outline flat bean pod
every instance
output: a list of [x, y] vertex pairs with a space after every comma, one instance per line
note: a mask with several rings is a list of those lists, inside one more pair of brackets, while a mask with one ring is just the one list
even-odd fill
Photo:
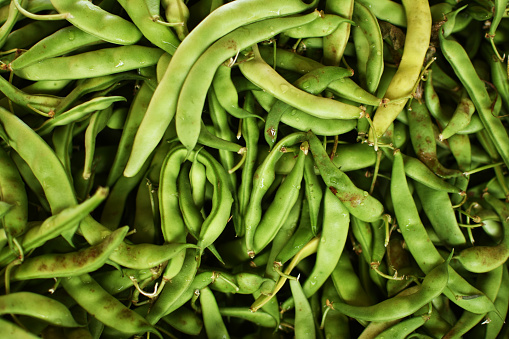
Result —
[[47, 59], [36, 63], [18, 70], [14, 70], [16, 75], [25, 79], [38, 81], [39, 80], [52, 80], [81, 79], [91, 77], [95, 77], [123, 72], [139, 68], [155, 65], [164, 51], [157, 48], [134, 45], [131, 46], [126, 46], [106, 48], [74, 55]]

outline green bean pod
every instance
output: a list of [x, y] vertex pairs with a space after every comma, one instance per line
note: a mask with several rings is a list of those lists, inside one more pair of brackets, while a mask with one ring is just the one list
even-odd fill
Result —
[[[249, 0], [238, 2], [232, 2], [218, 8], [194, 29], [189, 34], [173, 57], [155, 92], [148, 109], [147, 114], [141, 125], [133, 146], [133, 154], [125, 170], [125, 176], [131, 176], [135, 174], [155, 147], [159, 142], [164, 132], [176, 113], [180, 92], [188, 74], [195, 63], [209, 46], [215, 41], [239, 27], [267, 18], [276, 17], [298, 13], [315, 6], [316, 0], [310, 4], [306, 4], [299, 0], [286, 1], [283, 6], [274, 3], [270, 0]], [[195, 116], [193, 129], [194, 133], [187, 136], [191, 142], [187, 145], [192, 150], [191, 144], [196, 142], [199, 131], [199, 120]], [[236, 54], [237, 50], [232, 50], [233, 53], [220, 61], [220, 64], [226, 59]], [[201, 116], [202, 103], [198, 103], [200, 114], [195, 114]], [[224, 21], [225, 14], [231, 20]], [[207, 69], [211, 68], [208, 60], [207, 61]], [[199, 73], [200, 83], [203, 75]], [[185, 131], [179, 128], [181, 134]], [[191, 100], [195, 101], [194, 95]], [[195, 82], [192, 87], [196, 87]]]
[[62, 254], [45, 254], [27, 259], [12, 272], [11, 279], [16, 280], [24, 280], [42, 278], [65, 277], [78, 275], [94, 271], [103, 266], [110, 255], [118, 246], [123, 240], [128, 231], [128, 227], [124, 226], [111, 234], [100, 243], [80, 251]]
[[315, 338], [315, 326], [312, 315], [311, 307], [303, 290], [298, 280], [295, 280], [290, 280], [290, 285], [293, 297], [295, 301], [296, 306], [295, 319], [295, 337], [300, 339], [301, 338]]
[[39, 41], [27, 51], [11, 62], [10, 67], [14, 70], [19, 70], [43, 60], [63, 55], [88, 45], [101, 43], [102, 40], [92, 35], [85, 32], [74, 26], [73, 26], [63, 28]]
[[123, 333], [132, 335], [140, 333], [150, 332], [161, 338], [163, 338], [156, 329], [152, 326], [141, 316], [128, 308], [115, 298], [108, 293], [92, 278], [87, 274], [78, 275], [62, 279], [61, 284], [69, 295], [82, 307], [89, 313], [93, 315], [106, 325], [111, 327]]
[[333, 164], [318, 138], [312, 132], [308, 132], [308, 137], [311, 151], [313, 155], [315, 162], [326, 185], [343, 203], [350, 213], [362, 220], [369, 222], [375, 221], [379, 219], [383, 212], [383, 207], [381, 203], [366, 192], [356, 187], [346, 174], [340, 170]]
[[77, 327], [82, 326], [76, 322], [71, 313], [65, 305], [51, 298], [35, 293], [23, 291], [8, 294], [0, 296], [0, 314], [14, 314], [25, 315], [43, 320], [56, 325], [66, 327]]
[[86, 32], [106, 41], [117, 44], [128, 45], [138, 42], [143, 35], [134, 24], [116, 15], [109, 13], [103, 9], [85, 0], [72, 1], [64, 0], [52, 0], [51, 2], [55, 8], [59, 13], [68, 14], [66, 19], [75, 26]]
[[14, 70], [16, 75], [22, 78], [30, 80], [51, 80], [82, 79], [90, 77], [95, 77], [124, 72], [144, 67], [155, 65], [164, 52], [158, 48], [148, 47], [136, 45], [126, 46], [106, 48], [69, 56], [57, 57], [44, 60], [18, 70]]
[[28, 217], [28, 200], [25, 185], [17, 169], [15, 164], [4, 149], [0, 147], [0, 168], [3, 168], [0, 172], [0, 201], [10, 206], [6, 212], [0, 218], [0, 223], [2, 224], [10, 245], [14, 250], [12, 239], [21, 235], [26, 232]]
[[422, 284], [418, 287], [416, 292], [402, 295], [401, 294], [389, 299], [387, 299], [375, 305], [362, 307], [358, 306], [354, 306], [342, 303], [335, 303], [335, 308], [348, 316], [369, 321], [386, 321], [398, 319], [412, 314], [420, 308], [441, 294], [447, 285], [448, 273], [448, 259], [433, 269], [426, 275]]
[[407, 336], [423, 325], [427, 320], [427, 316], [417, 316], [404, 320], [399, 323], [392, 326], [376, 336], [375, 339], [383, 339], [387, 338], [402, 339], [407, 338]]
[[246, 248], [251, 257], [260, 252], [271, 242], [286, 220], [291, 209], [297, 201], [299, 194], [303, 177], [305, 159], [307, 150], [301, 149], [297, 158], [297, 162], [290, 173], [279, 187], [271, 204], [265, 212], [256, 228], [254, 235], [253, 244], [252, 248]]

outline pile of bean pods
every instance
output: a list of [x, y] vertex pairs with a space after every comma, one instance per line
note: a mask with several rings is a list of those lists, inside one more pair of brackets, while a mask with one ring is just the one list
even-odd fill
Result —
[[0, 265], [0, 333], [3, 338], [409, 338], [508, 338], [509, 324], [505, 324], [509, 302], [509, 174], [509, 62], [509, 0], [93, 0], [0, 0]]

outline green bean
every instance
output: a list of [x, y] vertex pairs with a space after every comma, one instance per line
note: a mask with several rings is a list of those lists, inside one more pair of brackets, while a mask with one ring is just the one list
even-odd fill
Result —
[[184, 1], [180, 0], [162, 0], [162, 6], [164, 7], [167, 21], [172, 24], [173, 28], [176, 32], [178, 37], [181, 41], [190, 33], [187, 26], [187, 22], [189, 18], [190, 14], [189, 10]]
[[[323, 38], [323, 42], [324, 64], [334, 66], [338, 66], [340, 62], [347, 44], [350, 33], [351, 25], [349, 22], [345, 22], [337, 27], [336, 30], [329, 35]], [[325, 6], [325, 11], [338, 15], [340, 15], [348, 19], [352, 19], [352, 15], [354, 2], [350, 0], [344, 1], [326, 1]]]
[[[300, 0], [293, 0], [285, 3], [284, 8], [267, 0], [263, 2], [250, 0], [241, 2], [233, 2], [221, 7], [210, 15], [195, 28], [182, 43], [169, 65], [152, 99], [148, 109], [146, 118], [142, 122], [133, 147], [133, 154], [126, 168], [125, 175], [130, 176], [137, 172], [160, 139], [175, 114], [179, 95], [188, 73], [203, 52], [216, 40], [240, 26], [248, 24], [265, 18], [281, 16], [300, 12], [313, 6], [315, 1], [311, 4], [305, 4]], [[199, 132], [198, 125], [194, 125], [194, 134], [189, 135], [190, 139], [196, 141]], [[232, 19], [224, 22], [224, 15]], [[208, 58], [207, 70], [211, 69]], [[220, 61], [222, 63], [228, 56]], [[235, 56], [236, 51], [230, 56]], [[217, 22], [222, 23], [217, 26]], [[192, 83], [195, 88], [196, 83]], [[202, 74], [199, 74], [201, 80]]]
[[4, 149], [0, 147], [0, 166], [2, 169], [0, 172], [0, 200], [9, 206], [8, 210], [0, 217], [0, 221], [5, 231], [10, 247], [14, 250], [13, 238], [18, 237], [26, 232], [28, 217], [28, 202], [27, 193], [25, 189], [25, 185], [17, 169], [15, 164]]
[[279, 160], [286, 150], [286, 148], [294, 144], [305, 140], [305, 134], [301, 132], [296, 132], [282, 139], [274, 148], [264, 160], [262, 164], [257, 168], [253, 177], [253, 186], [249, 203], [246, 210], [244, 218], [245, 224], [245, 233], [246, 248], [248, 249], [253, 248], [252, 241], [253, 243], [256, 228], [260, 221], [262, 216], [262, 210], [261, 203], [264, 196], [267, 192], [275, 179], [275, 173], [274, 171], [277, 160]]
[[293, 297], [295, 300], [296, 305], [295, 324], [295, 338], [315, 338], [315, 326], [313, 320], [310, 316], [312, 312], [308, 301], [298, 280], [290, 280], [290, 285]]
[[138, 333], [150, 332], [162, 338], [158, 331], [154, 328], [142, 317], [125, 306], [118, 300], [105, 291], [96, 281], [87, 274], [78, 275], [62, 279], [61, 284], [69, 295], [78, 302], [79, 305], [107, 326], [109, 326], [123, 333], [134, 335]]
[[[14, 1], [9, 6], [8, 15], [6, 20], [2, 25], [0, 28], [0, 47], [3, 47], [7, 39], [18, 19], [20, 15], [20, 13], [17, 8]], [[26, 1], [21, 0], [22, 3], [26, 3]]]
[[410, 334], [423, 325], [427, 320], [427, 316], [417, 316], [404, 320], [401, 322], [392, 326], [376, 336], [375, 338], [381, 339], [384, 338], [406, 338]]
[[[397, 222], [399, 223], [402, 234], [409, 249], [420, 268], [426, 273], [430, 272], [432, 269], [441, 263], [443, 259], [430, 240], [420, 219], [407, 184], [404, 172], [404, 165], [401, 153], [398, 149], [394, 155], [394, 161], [391, 179], [391, 195], [395, 209]], [[455, 271], [449, 267], [449, 281], [444, 293], [450, 300], [467, 310], [479, 313], [486, 312], [493, 308], [492, 302], [483, 293], [472, 286]], [[469, 295], [469, 294], [478, 296], [473, 299], [465, 299], [457, 296]]]
[[495, 306], [499, 314], [493, 314], [496, 312], [489, 312], [487, 317], [491, 320], [486, 326], [485, 338], [495, 338], [500, 332], [503, 326], [504, 321], [502, 320], [506, 318], [508, 308], [509, 292], [507, 287], [509, 280], [509, 275], [506, 267], [503, 267], [502, 283], [499, 290], [495, 300]]
[[0, 296], [0, 314], [14, 314], [27, 315], [31, 317], [42, 319], [52, 324], [65, 327], [76, 327], [81, 326], [75, 320], [69, 310], [61, 303], [48, 297], [38, 294], [30, 292], [18, 292]]
[[304, 165], [307, 150], [302, 149], [298, 156], [297, 162], [291, 172], [279, 187], [273, 201], [269, 207], [265, 212], [259, 223], [256, 227], [253, 240], [253, 248], [247, 247], [248, 253], [254, 257], [254, 254], [259, 253], [269, 244], [282, 226], [287, 218], [291, 208], [286, 208], [289, 206], [293, 207], [298, 198], [301, 186], [301, 182], [303, 177]]
[[416, 181], [414, 185], [417, 193], [419, 197], [425, 213], [438, 236], [446, 245], [453, 247], [466, 245], [466, 241], [464, 236], [457, 223], [455, 214], [447, 192], [434, 190]]
[[315, 237], [318, 233], [318, 221], [321, 203], [323, 195], [324, 194], [322, 189], [321, 184], [315, 172], [313, 159], [311, 157], [307, 157], [304, 161], [304, 174], [306, 199], [308, 202], [310, 218], [312, 232]]
[[502, 159], [507, 166], [509, 163], [509, 148], [505, 146], [509, 144], [509, 137], [501, 121], [492, 114], [491, 107], [491, 101], [485, 88], [484, 83], [477, 75], [473, 66], [469, 59], [467, 54], [461, 45], [454, 41], [446, 39], [440, 33], [440, 46], [447, 60], [451, 65], [454, 71], [464, 86], [474, 104], [484, 126]]
[[1, 319], [0, 320], [0, 324], [5, 334], [13, 338], [26, 339], [34, 339], [39, 338], [39, 337], [25, 330], [18, 326], [13, 324], [12, 322]]
[[204, 325], [207, 337], [212, 338], [230, 338], [229, 334], [223, 321], [221, 317], [220, 311], [215, 298], [211, 290], [207, 287], [200, 290], [200, 297], [201, 307]]
[[134, 24], [120, 17], [110, 13], [99, 7], [93, 4], [89, 4], [88, 1], [51, 0], [52, 4], [59, 13], [68, 14], [66, 19], [72, 24], [80, 29], [101, 39], [115, 44], [128, 45], [136, 43], [143, 36]]
[[407, 30], [405, 40], [405, 47], [402, 58], [397, 70], [384, 96], [393, 101], [379, 107], [376, 111], [373, 120], [373, 127], [369, 135], [369, 140], [373, 142], [384, 134], [387, 129], [404, 107], [408, 99], [402, 99], [411, 95], [418, 80], [420, 75], [421, 69], [430, 39], [431, 17], [428, 1], [421, 1], [409, 3], [403, 0], [403, 5], [407, 18]]
[[365, 57], [369, 60], [365, 67], [365, 77], [361, 72], [361, 82], [370, 93], [374, 93], [378, 85], [384, 69], [383, 60], [383, 46], [381, 31], [376, 18], [367, 6], [365, 6], [360, 3], [354, 3], [353, 18], [359, 25], [357, 30], [363, 32], [368, 48], [367, 52], [362, 56], [358, 54], [358, 63], [361, 58]]
[[183, 306], [173, 312], [169, 315], [163, 317], [162, 320], [164, 321], [179, 331], [188, 335], [199, 335], [203, 327], [203, 322], [201, 318], [197, 316], [194, 312]]
[[386, 21], [394, 25], [403, 27], [407, 27], [407, 17], [408, 13], [406, 13], [405, 8], [399, 4], [386, 0], [381, 1], [365, 0], [358, 1], [365, 6], [371, 9], [376, 17], [381, 20]]
[[352, 24], [354, 22], [349, 19], [344, 18], [338, 15], [330, 14], [324, 14], [317, 19], [309, 23], [296, 27], [285, 30], [282, 34], [283, 34], [291, 38], [299, 39], [304, 38], [323, 37], [327, 36], [337, 29], [337, 27], [343, 23], [348, 23]]
[[102, 40], [92, 35], [85, 32], [74, 26], [73, 26], [63, 28], [52, 34], [42, 39], [21, 55], [11, 62], [10, 67], [14, 70], [19, 70], [43, 60], [63, 55], [76, 50], [82, 47], [100, 43]]
[[329, 99], [314, 96], [298, 89], [289, 83], [264, 62], [259, 53], [255, 49], [255, 58], [239, 65], [239, 66], [245, 77], [273, 95], [280, 100], [309, 114], [318, 117], [328, 119], [357, 119], [361, 117], [362, 111], [359, 107], [345, 104]]
[[[186, 292], [193, 282], [195, 276], [200, 263], [199, 257], [196, 258], [196, 250], [187, 250], [186, 253], [185, 260], [179, 273], [172, 279], [167, 282], [164, 289], [161, 292], [146, 317], [147, 321], [151, 324], [156, 324], [162, 317], [171, 312], [171, 308], [176, 304], [181, 296]], [[178, 304], [178, 308], [191, 298], [184, 298], [183, 302]], [[194, 289], [190, 291], [192, 295], [195, 289]], [[206, 287], [209, 284], [205, 284]]]
[[11, 279], [16, 280], [24, 280], [42, 278], [67, 277], [86, 273], [94, 271], [103, 266], [110, 255], [123, 240], [129, 228], [125, 226], [112, 233], [103, 242], [80, 251], [62, 254], [45, 254], [35, 257], [27, 259], [12, 272]]
[[361, 307], [348, 305], [343, 303], [336, 303], [334, 307], [348, 316], [370, 321], [385, 321], [397, 319], [410, 315], [439, 295], [443, 292], [447, 285], [448, 273], [448, 259], [433, 269], [427, 274], [422, 283], [415, 292], [403, 295], [399, 295], [381, 302], [372, 306]]
[[20, 69], [13, 69], [16, 75], [25, 79], [32, 80], [51, 80], [82, 79], [90, 77], [96, 77], [124, 72], [143, 67], [151, 66], [156, 64], [163, 51], [157, 48], [134, 45], [130, 46], [126, 46], [107, 48], [92, 51], [74, 55], [47, 59]]
[[108, 96], [106, 97], [96, 97], [69, 110], [57, 116], [48, 119], [35, 130], [39, 135], [43, 136], [48, 134], [57, 126], [62, 126], [79, 120], [91, 114], [96, 111], [103, 110], [107, 108], [115, 102], [127, 100], [121, 96]]
[[310, 132], [308, 132], [309, 143], [311, 151], [315, 159], [315, 162], [326, 185], [345, 205], [345, 206], [351, 214], [361, 219], [369, 222], [379, 219], [383, 211], [383, 207], [380, 202], [371, 196], [366, 192], [356, 187], [350, 179], [342, 171], [335, 167], [322, 146], [318, 138]]

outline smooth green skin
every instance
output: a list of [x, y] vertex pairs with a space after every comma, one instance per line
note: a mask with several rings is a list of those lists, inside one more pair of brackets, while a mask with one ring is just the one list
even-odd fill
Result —
[[254, 248], [247, 248], [248, 252], [253, 252], [253, 255], [261, 252], [272, 240], [283, 225], [295, 203], [298, 199], [304, 172], [304, 163], [307, 155], [302, 149], [298, 155], [297, 161], [290, 173], [279, 187], [272, 202], [261, 218], [260, 222], [256, 227], [253, 242]]
[[[184, 297], [185, 292], [194, 284], [194, 279], [200, 277], [196, 275], [200, 262], [200, 256], [197, 257], [196, 250], [188, 249], [186, 252], [185, 260], [179, 273], [172, 279], [168, 281], [147, 315], [146, 318], [149, 323], [154, 325], [164, 316], [171, 313], [173, 305], [179, 305], [172, 310], [174, 310], [182, 305], [190, 299], [194, 292], [195, 288], [189, 291], [191, 295], [188, 299]], [[206, 282], [202, 288], [206, 286], [211, 282], [209, 277]], [[200, 279], [204, 279], [201, 276]]]
[[106, 108], [107, 109], [97, 111], [92, 114], [85, 132], [85, 159], [82, 177], [87, 181], [92, 176], [94, 156], [96, 147], [96, 139], [98, 134], [106, 127], [109, 120], [113, 112], [113, 106], [111, 105]]
[[[229, 140], [221, 138], [210, 132], [202, 121], [202, 125], [198, 139], [198, 143], [205, 146], [217, 149], [225, 154], [229, 154], [233, 156], [232, 152], [241, 154], [242, 146], [233, 142], [233, 140]], [[219, 157], [225, 168], [232, 168], [234, 165], [234, 161], [233, 157], [229, 160], [227, 160], [223, 157]], [[232, 187], [234, 186], [232, 181]], [[223, 162], [226, 161], [226, 163]]]
[[235, 307], [220, 307], [219, 310], [221, 316], [228, 317], [239, 318], [253, 323], [257, 326], [265, 327], [270, 328], [276, 328], [277, 323], [273, 316], [263, 311], [252, 312], [249, 308]]
[[214, 157], [204, 150], [197, 153], [197, 160], [205, 165], [207, 178], [212, 184], [214, 188], [212, 200], [212, 209], [202, 225], [199, 236], [198, 245], [202, 251], [214, 243], [224, 230], [230, 217], [233, 201], [232, 188], [230, 187], [228, 174], [218, 161]]
[[28, 215], [28, 200], [25, 185], [15, 164], [6, 151], [0, 146], [0, 200], [1, 202], [10, 206], [7, 212], [0, 216], [0, 221], [8, 237], [17, 237], [24, 233], [27, 227]]
[[[307, 299], [316, 293], [322, 286], [332, 273], [337, 265], [344, 248], [348, 234], [350, 219], [350, 214], [343, 204], [330, 190], [326, 190], [324, 194], [323, 204], [324, 210], [322, 231], [318, 248], [315, 265], [302, 286], [303, 292]], [[295, 305], [295, 301], [290, 298], [280, 307], [285, 310]]]
[[[53, 215], [68, 207], [76, 206], [77, 202], [74, 194], [74, 190], [61, 163], [47, 143], [19, 118], [2, 108], [0, 108], [0, 137], [5, 141], [19, 154], [32, 170], [35, 176], [42, 186], [47, 200], [51, 208]], [[69, 241], [72, 236], [70, 231], [64, 235]], [[24, 145], [30, 145], [30, 147], [24, 147]]]
[[24, 292], [16, 292], [0, 296], [0, 314], [11, 314], [24, 315], [36, 318], [41, 319], [55, 325], [65, 327], [76, 327], [83, 326], [76, 322], [71, 313], [65, 305], [51, 298], [35, 293], [23, 291]]
[[[364, 35], [367, 43], [368, 50], [363, 55], [367, 57], [369, 61], [366, 64], [366, 68], [365, 79], [361, 79], [361, 83], [364, 83], [368, 92], [374, 93], [378, 87], [384, 69], [383, 48], [383, 41], [381, 31], [376, 18], [367, 6], [365, 6], [358, 2], [354, 2], [353, 19], [357, 24]], [[359, 52], [357, 57], [360, 57]]]
[[63, 126], [80, 120], [96, 111], [104, 110], [116, 102], [122, 101], [126, 101], [126, 98], [119, 96], [108, 96], [104, 97], [96, 97], [69, 110], [55, 117], [48, 119], [42, 125], [34, 130], [41, 136], [51, 133], [54, 128], [58, 126]]
[[307, 24], [289, 29], [284, 31], [283, 34], [291, 38], [300, 39], [304, 38], [319, 37], [323, 37], [327, 36], [336, 30], [338, 26], [344, 23], [354, 23], [348, 19], [342, 17], [338, 15], [330, 14], [324, 14], [317, 19]]
[[142, 34], [134, 24], [116, 15], [109, 13], [103, 9], [86, 0], [52, 0], [51, 2], [57, 11], [63, 14], [68, 13], [69, 15], [66, 19], [72, 24], [80, 29], [101, 39], [115, 44], [126, 45], [134, 44], [141, 39]]
[[501, 120], [494, 116], [491, 110], [491, 100], [483, 82], [477, 74], [466, 52], [460, 44], [452, 40], [445, 39], [442, 34], [439, 34], [440, 42], [440, 46], [446, 59], [452, 67], [457, 77], [458, 77], [468, 93], [470, 98], [474, 104], [483, 124], [502, 159], [507, 167], [509, 164], [509, 138], [507, 131], [503, 125]]
[[347, 316], [369, 321], [387, 321], [399, 319], [412, 314], [438, 296], [443, 292], [447, 285], [448, 277], [448, 261], [445, 261], [433, 269], [426, 275], [421, 285], [417, 287], [417, 291], [412, 293], [393, 297], [371, 306], [354, 306], [342, 303], [337, 303], [333, 306]]
[[164, 159], [160, 174], [160, 185], [158, 191], [159, 203], [161, 222], [161, 228], [165, 242], [185, 242], [186, 232], [185, 225], [180, 212], [179, 206], [177, 186], [177, 180], [179, 172], [175, 169], [180, 168], [182, 163], [186, 160], [188, 152], [185, 148], [180, 146], [172, 149]]
[[190, 171], [189, 177], [192, 188], [192, 192], [194, 204], [200, 208], [203, 208], [205, 200], [206, 194], [207, 185], [206, 170], [205, 166], [199, 162], [194, 158]]
[[[323, 38], [323, 64], [331, 66], [339, 66], [350, 35], [351, 24], [349, 22], [345, 22], [337, 27], [335, 31]], [[351, 20], [353, 10], [354, 0], [349, 0], [333, 1], [329, 0], [325, 2], [325, 13], [331, 13], [342, 16]]]
[[228, 332], [224, 323], [215, 298], [211, 290], [207, 287], [200, 290], [200, 299], [203, 321], [206, 333], [208, 338], [219, 339], [223, 339], [230, 338]]
[[239, 68], [246, 78], [278, 99], [296, 108], [314, 116], [325, 119], [357, 119], [361, 117], [363, 110], [359, 107], [347, 104], [327, 98], [315, 96], [299, 89], [292, 85], [264, 61], [256, 49], [254, 58], [239, 65]]
[[341, 171], [346, 172], [361, 169], [368, 167], [374, 166], [376, 161], [376, 153], [372, 147], [365, 143], [355, 143], [351, 144], [339, 144], [337, 150], [332, 160], [335, 166], [339, 168]]
[[193, 311], [186, 307], [181, 307], [169, 315], [162, 318], [163, 321], [167, 323], [171, 326], [179, 331], [188, 335], [195, 336], [199, 335], [203, 328], [203, 322], [201, 318]]
[[182, 167], [177, 179], [177, 189], [179, 193], [179, 203], [181, 214], [187, 229], [192, 236], [198, 240], [201, 227], [204, 221], [204, 218], [199, 209], [195, 204], [192, 195], [192, 190], [189, 177], [191, 165], [191, 162], [185, 162]]
[[15, 71], [16, 76], [29, 80], [52, 80], [83, 79], [92, 77], [96, 77], [124, 72], [144, 67], [148, 67], [156, 64], [163, 52], [161, 49], [157, 48], [134, 45], [130, 46], [125, 46], [106, 48], [74, 55], [47, 59]]
[[56, 127], [51, 137], [52, 142], [55, 153], [63, 165], [67, 173], [71, 174], [71, 161], [70, 157], [72, 144], [73, 133], [75, 124], [73, 123], [64, 126]]
[[446, 127], [442, 131], [439, 136], [439, 140], [443, 140], [448, 139], [452, 136], [466, 128], [470, 124], [472, 116], [475, 111], [475, 107], [473, 103], [465, 92], [464, 92], [453, 114]]
[[346, 174], [336, 167], [330, 159], [317, 136], [310, 132], [307, 133], [310, 146], [315, 162], [326, 185], [343, 203], [350, 213], [360, 219], [367, 222], [372, 222], [378, 220], [381, 216], [383, 212], [383, 205], [376, 199], [371, 196], [366, 192], [356, 187]]
[[82, 307], [89, 313], [99, 320], [104, 324], [124, 333], [133, 335], [148, 332], [153, 333], [160, 338], [163, 338], [156, 329], [152, 326], [140, 315], [128, 308], [118, 300], [107, 292], [88, 274], [83, 274], [78, 276], [74, 276], [62, 279], [61, 283], [67, 293]]
[[370, 296], [364, 289], [358, 275], [354, 270], [347, 251], [342, 252], [336, 266], [331, 274], [331, 279], [335, 287], [336, 291], [343, 301], [351, 305], [362, 306], [367, 306], [372, 305], [374, 301], [370, 297]]
[[315, 171], [314, 163], [312, 157], [306, 157], [304, 165], [304, 173], [305, 189], [306, 199], [308, 202], [310, 218], [312, 232], [315, 237], [318, 233], [318, 222], [322, 199], [324, 194], [320, 180]]
[[407, 338], [407, 336], [423, 325], [427, 321], [426, 316], [419, 316], [408, 319], [404, 320], [399, 323], [392, 326], [376, 336], [375, 339], [383, 339], [387, 338], [396, 339], [402, 339]]
[[257, 168], [253, 177], [253, 185], [249, 202], [244, 216], [245, 226], [245, 240], [247, 249], [252, 249], [256, 228], [262, 217], [262, 208], [261, 204], [263, 198], [271, 186], [275, 179], [275, 167], [277, 162], [283, 155], [287, 147], [292, 146], [306, 139], [306, 134], [301, 132], [296, 132], [284, 138], [278, 143], [264, 160]]
[[233, 84], [228, 77], [229, 70], [220, 65], [229, 58], [234, 57], [241, 51], [256, 43], [270, 38], [282, 30], [315, 20], [320, 15], [316, 11], [307, 15], [285, 18], [270, 19], [239, 28], [222, 38], [209, 48], [196, 62], [189, 72], [182, 87], [179, 97], [175, 116], [177, 133], [181, 142], [189, 149], [195, 148], [196, 140], [196, 134], [199, 133], [198, 124], [202, 111], [207, 91], [212, 83], [216, 93], [221, 93], [218, 99], [223, 107], [232, 115], [239, 118], [244, 118], [257, 115], [250, 115], [238, 107], [238, 96]]
[[[334, 338], [351, 338], [350, 330], [349, 321], [348, 317], [347, 317], [336, 310], [330, 309], [329, 310], [325, 319], [323, 331], [325, 338], [329, 339]], [[335, 289], [334, 285], [331, 280], [327, 280], [323, 287], [323, 292], [321, 297], [322, 313], [323, 315], [327, 308], [330, 308], [327, 305], [327, 301], [333, 304], [336, 302], [341, 300], [338, 294]]]
[[108, 186], [112, 186], [116, 180], [121, 177], [123, 171], [128, 160], [129, 155], [131, 151], [135, 136], [138, 127], [142, 120], [147, 108], [153, 93], [153, 91], [147, 83], [144, 83], [136, 94], [134, 99], [129, 109], [128, 115], [122, 131], [122, 135], [118, 144], [118, 148], [110, 171], [108, 175], [107, 184]]
[[119, 2], [136, 26], [141, 32], [145, 38], [155, 45], [171, 55], [173, 55], [180, 43], [170, 27], [164, 26], [152, 20], [149, 10], [146, 5], [146, 1], [142, 0], [120, 0]]
[[359, 0], [360, 3], [369, 8], [377, 18], [381, 20], [386, 21], [394, 25], [402, 27], [406, 27], [407, 23], [405, 11], [402, 5], [389, 0]]
[[5, 335], [12, 338], [25, 339], [35, 339], [40, 338], [34, 334], [23, 329], [18, 326], [13, 324], [12, 322], [1, 319], [0, 320], [0, 325], [4, 334]]
[[444, 111], [441, 106], [440, 102], [440, 98], [435, 90], [434, 83], [434, 74], [433, 69], [428, 69], [427, 79], [424, 85], [424, 100], [428, 109], [430, 114], [435, 118], [440, 126], [446, 126], [450, 119], [449, 112]]
[[[301, 77], [292, 84], [297, 88], [303, 90], [311, 94], [317, 95], [325, 90], [330, 83], [353, 75], [349, 70], [342, 68], [330, 66], [326, 66], [312, 70]], [[290, 116], [286, 121], [297, 122], [303, 117], [309, 115], [302, 111], [295, 109], [290, 105], [282, 101], [277, 100], [271, 108], [266, 118], [264, 132], [265, 139], [271, 148], [276, 143], [279, 127], [279, 123], [284, 115]], [[307, 131], [311, 125], [315, 129], [314, 125], [321, 120], [311, 116], [302, 122], [308, 127], [298, 130]], [[344, 130], [338, 129], [336, 135], [348, 132], [349, 128], [353, 129], [354, 122], [346, 123], [343, 122], [341, 126]], [[326, 119], [325, 124], [330, 127], [330, 123], [331, 119]], [[298, 112], [299, 116], [296, 116]]]
[[[326, 67], [326, 66], [314, 60], [283, 49], [277, 48], [275, 58], [274, 55], [274, 50], [270, 47], [260, 46], [260, 52], [264, 60], [270, 65], [274, 66], [274, 59], [277, 68], [284, 69], [296, 72], [300, 74], [306, 74], [318, 68]], [[327, 87], [332, 93], [346, 99], [363, 104], [375, 106], [379, 106], [381, 102], [381, 99], [368, 92], [349, 78], [345, 77], [332, 82]]]
[[[216, 100], [220, 105], [225, 110], [231, 115], [237, 118], [241, 119], [253, 117], [258, 117], [257, 115], [248, 112], [239, 107], [238, 102], [239, 100], [237, 91], [231, 77], [232, 68], [224, 64], [219, 65], [212, 80], [212, 85], [214, 93], [219, 93], [222, 95], [216, 96]], [[189, 75], [196, 75], [192, 68]], [[232, 44], [231, 39], [228, 39], [229, 43]], [[232, 35], [228, 35], [230, 38]]]
[[[315, 1], [308, 6], [300, 0], [285, 1], [284, 5], [277, 4], [270, 0], [247, 0], [239, 2], [232, 2], [220, 7], [195, 27], [181, 44], [172, 59], [151, 100], [146, 116], [141, 124], [134, 143], [132, 154], [125, 170], [125, 176], [133, 176], [141, 167], [160, 140], [176, 112], [180, 92], [190, 70], [199, 58], [211, 44], [230, 32], [241, 26], [270, 17], [287, 15], [297, 13], [308, 9], [315, 5]], [[194, 125], [195, 134], [191, 136], [193, 140], [197, 140], [197, 133], [199, 126], [199, 118]]]
[[17, 48], [20, 49], [26, 49], [35, 44], [39, 41], [48, 36], [67, 25], [66, 21], [54, 21], [50, 22], [46, 21], [33, 21], [18, 29], [10, 33], [7, 38], [3, 47], [4, 50], [9, 50]]
[[[431, 241], [421, 221], [406, 180], [404, 166], [404, 161], [401, 153], [398, 149], [394, 155], [394, 161], [392, 170], [390, 191], [395, 210], [396, 218], [402, 234], [409, 249], [417, 263], [424, 273], [428, 273], [435, 267], [441, 264], [444, 260]], [[449, 267], [449, 282], [444, 294], [452, 301], [461, 307], [472, 312], [479, 313], [485, 313], [493, 309], [493, 304], [491, 300], [487, 298], [485, 294], [472, 286], [455, 271]], [[473, 299], [469, 299], [457, 298], [457, 296], [467, 296], [469, 295], [474, 295], [479, 296]]]
[[137, 281], [141, 281], [154, 277], [154, 272], [150, 269], [139, 270], [131, 269], [122, 269], [122, 271], [116, 269], [107, 271], [96, 272], [92, 274], [92, 278], [98, 283], [110, 294], [114, 295], [119, 293], [133, 286], [133, 282], [129, 277], [134, 277]]
[[11, 280], [25, 280], [42, 278], [65, 277], [73, 276], [91, 272], [96, 270], [103, 266], [110, 255], [118, 246], [123, 240], [129, 228], [127, 225], [114, 232], [98, 244], [79, 251], [61, 254], [44, 254], [36, 257], [28, 258], [11, 273]]
[[218, 271], [214, 272], [220, 276], [210, 285], [211, 289], [224, 293], [250, 294], [254, 293], [259, 290], [262, 286], [264, 282], [265, 282], [271, 279], [263, 277], [258, 274], [254, 273], [244, 272], [236, 273], [235, 275], [224, 272]]
[[52, 34], [40, 40], [27, 51], [10, 63], [11, 70], [19, 70], [43, 60], [63, 55], [88, 45], [101, 43], [102, 40], [81, 30], [74, 26], [73, 26], [63, 28]]
[[294, 324], [295, 338], [297, 339], [312, 338], [316, 338], [314, 320], [313, 320], [311, 307], [303, 290], [298, 280], [293, 280], [293, 279], [289, 281], [292, 294], [293, 298], [295, 301], [295, 326]]
[[417, 182], [414, 182], [414, 186], [418, 195], [425, 213], [430, 221], [433, 228], [438, 236], [444, 243], [453, 248], [456, 247], [461, 247], [466, 245], [466, 239], [457, 223], [456, 216], [451, 203], [448, 192], [435, 190]]

